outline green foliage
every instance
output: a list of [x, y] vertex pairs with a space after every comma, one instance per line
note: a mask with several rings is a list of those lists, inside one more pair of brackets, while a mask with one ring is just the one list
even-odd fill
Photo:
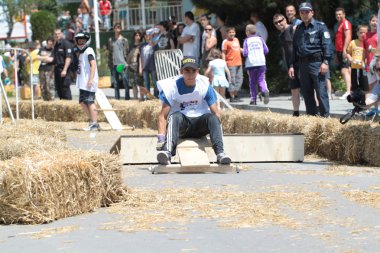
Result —
[[331, 80], [332, 90], [335, 91], [341, 91], [345, 92], [347, 88], [345, 83], [342, 77], [342, 76], [338, 70], [334, 71], [331, 71], [331, 77], [330, 82]]
[[46, 40], [48, 36], [52, 35], [54, 31], [56, 24], [56, 18], [54, 14], [48, 11], [43, 10], [32, 14], [31, 18], [31, 22], [33, 34], [33, 40], [38, 39], [41, 41]]

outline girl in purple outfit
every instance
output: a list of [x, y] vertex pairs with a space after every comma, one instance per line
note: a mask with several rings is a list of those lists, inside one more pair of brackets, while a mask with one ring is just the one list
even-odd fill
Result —
[[264, 96], [264, 104], [267, 104], [269, 101], [269, 91], [265, 79], [266, 65], [266, 61], [265, 56], [269, 51], [269, 50], [265, 42], [261, 37], [256, 35], [256, 26], [251, 24], [246, 26], [246, 33], [247, 37], [244, 41], [243, 48], [243, 54], [246, 59], [245, 67], [247, 70], [249, 77], [249, 81], [251, 98], [250, 105], [256, 105], [257, 93], [257, 83], [261, 91]]

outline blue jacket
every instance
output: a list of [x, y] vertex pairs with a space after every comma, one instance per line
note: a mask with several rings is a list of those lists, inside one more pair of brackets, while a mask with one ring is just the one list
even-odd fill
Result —
[[291, 62], [293, 64], [298, 55], [300, 58], [313, 55], [320, 53], [322, 57], [322, 60], [329, 60], [333, 57], [332, 42], [331, 37], [327, 27], [322, 21], [318, 21], [313, 18], [308, 26], [306, 27], [304, 22], [298, 25], [295, 31], [293, 39], [293, 56]]

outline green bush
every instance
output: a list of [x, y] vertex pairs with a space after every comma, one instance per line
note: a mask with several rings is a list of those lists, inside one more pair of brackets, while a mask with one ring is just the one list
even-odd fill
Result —
[[48, 11], [44, 10], [31, 14], [31, 22], [33, 34], [33, 40], [37, 39], [41, 41], [46, 40], [49, 36], [53, 34], [56, 27], [56, 18], [54, 14]]

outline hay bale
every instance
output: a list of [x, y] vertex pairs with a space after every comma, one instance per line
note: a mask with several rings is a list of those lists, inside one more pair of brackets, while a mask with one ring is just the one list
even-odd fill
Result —
[[[303, 133], [305, 136], [305, 154], [316, 154], [337, 161], [350, 164], [362, 163], [375, 166], [380, 166], [379, 158], [373, 154], [372, 150], [380, 150], [379, 143], [372, 140], [372, 135], [378, 136], [368, 122], [360, 122], [352, 120], [347, 125], [341, 125], [337, 119], [331, 119], [307, 116], [297, 117], [269, 112], [261, 112], [237, 110], [223, 111], [222, 122], [224, 132], [232, 134], [261, 133], [269, 134], [272, 133]], [[123, 124], [129, 125], [133, 125], [139, 128], [148, 128], [157, 129], [157, 118], [161, 107], [158, 100], [139, 102], [135, 100], [125, 101], [111, 100], [112, 107], [123, 110], [116, 112]], [[50, 102], [38, 101], [38, 113], [40, 117], [47, 120], [66, 121], [86, 121], [85, 115], [81, 110], [76, 101], [58, 101]], [[100, 112], [100, 121], [105, 119]], [[21, 106], [22, 110], [26, 109], [29, 106]], [[28, 113], [24, 114], [30, 116], [30, 111], [28, 108]], [[363, 142], [364, 138], [371, 141]], [[30, 101], [26, 104], [30, 105]]]
[[0, 160], [6, 160], [15, 157], [20, 157], [26, 154], [38, 153], [38, 152], [42, 151], [66, 149], [67, 147], [65, 141], [67, 137], [63, 128], [54, 123], [50, 123], [40, 120], [33, 121], [23, 120], [19, 120], [16, 125], [12, 124], [6, 124], [0, 125]]
[[78, 151], [62, 151], [44, 152], [37, 155], [26, 156], [5, 161], [0, 163], [0, 223], [9, 224], [15, 223], [34, 224], [50, 222], [57, 219], [67, 217], [92, 211], [96, 208], [120, 201], [126, 193], [122, 185], [121, 166], [116, 157], [110, 154]]

